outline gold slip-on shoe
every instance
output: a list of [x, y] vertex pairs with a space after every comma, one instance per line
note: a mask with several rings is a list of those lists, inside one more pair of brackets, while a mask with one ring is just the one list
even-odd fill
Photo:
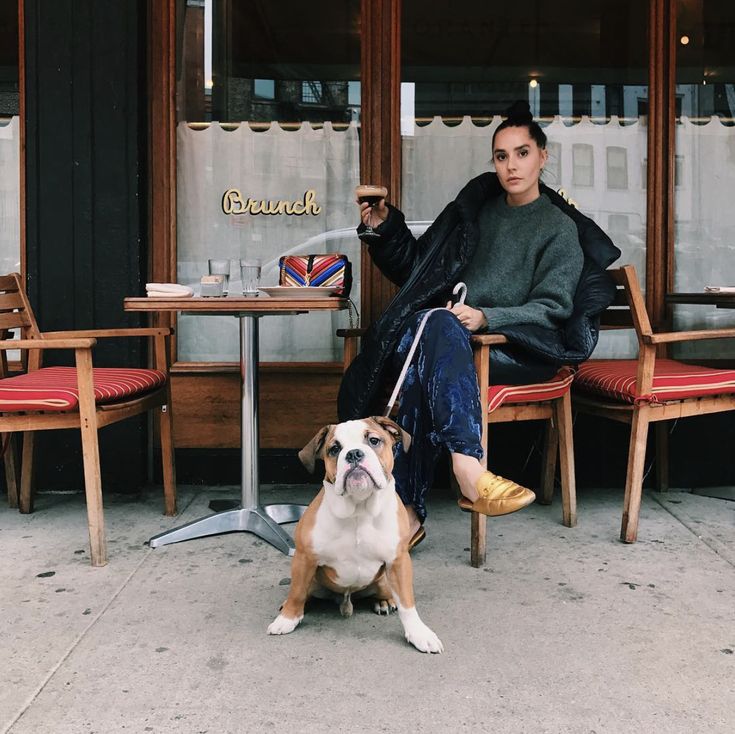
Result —
[[532, 503], [535, 499], [534, 492], [510, 480], [494, 474], [486, 470], [478, 479], [476, 487], [480, 497], [473, 502], [462, 496], [458, 501], [459, 507], [464, 511], [472, 511], [491, 516], [498, 516], [508, 514], [520, 510]]

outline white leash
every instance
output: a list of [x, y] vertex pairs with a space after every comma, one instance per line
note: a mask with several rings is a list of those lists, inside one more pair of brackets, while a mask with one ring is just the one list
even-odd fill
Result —
[[[389, 416], [398, 397], [401, 388], [404, 382], [409, 367], [416, 350], [427, 320], [430, 315], [439, 310], [445, 310], [445, 307], [438, 307], [429, 310], [423, 317], [420, 323], [396, 384], [393, 391], [384, 414], [385, 418]], [[454, 295], [460, 294], [457, 303], [464, 304], [467, 292], [467, 288], [464, 282], [459, 282], [454, 287], [452, 293]]]

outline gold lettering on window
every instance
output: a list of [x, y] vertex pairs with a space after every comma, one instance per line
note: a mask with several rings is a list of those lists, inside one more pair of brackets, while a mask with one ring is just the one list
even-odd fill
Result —
[[244, 198], [240, 190], [232, 188], [225, 191], [222, 200], [222, 210], [227, 215], [249, 214], [254, 215], [278, 215], [283, 214], [293, 216], [311, 215], [316, 216], [321, 213], [322, 207], [318, 205], [316, 198], [316, 191], [312, 189], [305, 191], [303, 197], [294, 201], [290, 200], [275, 200], [255, 199], [251, 197]]

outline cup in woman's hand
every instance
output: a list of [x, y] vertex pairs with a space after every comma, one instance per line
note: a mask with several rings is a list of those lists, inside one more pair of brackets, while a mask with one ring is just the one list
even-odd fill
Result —
[[[377, 185], [367, 184], [360, 184], [355, 191], [359, 204], [367, 203], [373, 210], [383, 200], [387, 197], [388, 191], [386, 187]], [[361, 239], [377, 239], [382, 236], [374, 230], [368, 218], [365, 228], [360, 234]]]

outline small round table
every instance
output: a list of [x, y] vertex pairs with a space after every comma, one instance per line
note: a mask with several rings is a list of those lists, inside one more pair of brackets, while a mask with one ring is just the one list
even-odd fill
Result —
[[149, 546], [154, 547], [196, 538], [236, 531], [253, 533], [288, 555], [293, 555], [294, 547], [292, 537], [279, 525], [299, 520], [305, 509], [304, 505], [284, 504], [261, 505], [259, 499], [258, 440], [259, 432], [258, 399], [259, 319], [264, 316], [306, 313], [312, 311], [331, 311], [347, 309], [349, 300], [336, 297], [295, 297], [283, 298], [234, 296], [205, 298], [196, 296], [191, 298], [131, 297], [124, 300], [124, 311], [156, 313], [180, 312], [198, 315], [226, 315], [238, 318], [240, 327], [241, 421], [241, 507], [218, 512], [156, 535], [150, 539]]

